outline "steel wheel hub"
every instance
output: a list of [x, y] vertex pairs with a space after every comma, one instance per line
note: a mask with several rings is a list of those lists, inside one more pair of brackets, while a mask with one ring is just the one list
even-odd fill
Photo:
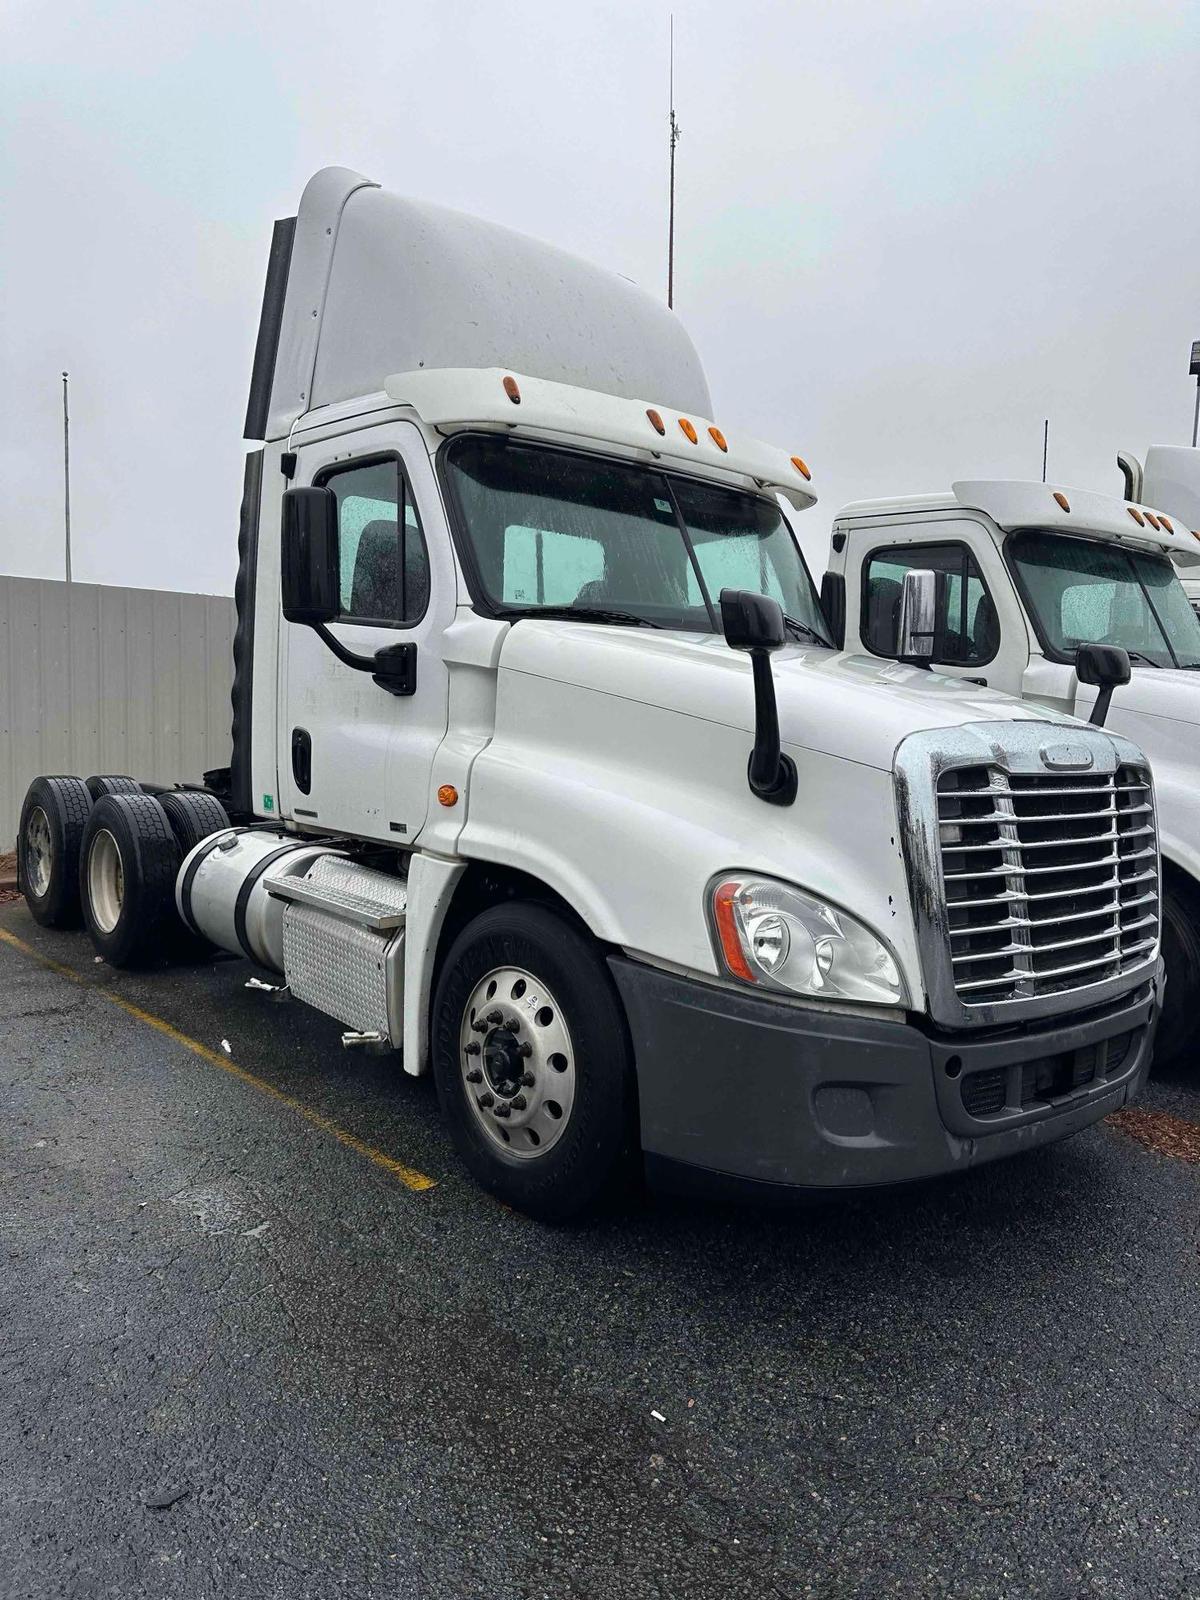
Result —
[[468, 1105], [489, 1140], [512, 1156], [528, 1160], [544, 1155], [560, 1140], [570, 1118], [575, 1092], [575, 1063], [569, 1027], [552, 992], [531, 973], [513, 966], [488, 972], [475, 987], [464, 1010], [459, 1039], [460, 1063]]
[[111, 933], [115, 928], [120, 917], [124, 894], [124, 877], [123, 862], [117, 842], [110, 830], [102, 829], [96, 833], [89, 848], [87, 865], [88, 881], [88, 898], [94, 919], [102, 932]]
[[48, 820], [42, 807], [36, 807], [31, 812], [26, 824], [26, 867], [29, 883], [33, 893], [38, 899], [42, 899], [48, 891], [50, 885], [52, 858], [52, 844]]

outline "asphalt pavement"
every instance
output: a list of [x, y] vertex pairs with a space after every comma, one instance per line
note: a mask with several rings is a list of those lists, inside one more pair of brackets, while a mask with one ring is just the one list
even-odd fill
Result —
[[404, 1077], [395, 1059], [342, 1051], [337, 1024], [243, 987], [251, 969], [231, 959], [133, 976], [97, 964], [83, 936], [46, 934], [14, 904], [0, 908], [0, 1597], [409, 1598], [416, 1600], [756, 1600], [772, 1597], [1200, 1597], [1198, 1201], [1200, 1076], [1150, 1084], [1146, 1115], [940, 1185], [782, 1213], [656, 1200], [588, 1225], [550, 1230], [483, 1197], [457, 1165], [427, 1081]]

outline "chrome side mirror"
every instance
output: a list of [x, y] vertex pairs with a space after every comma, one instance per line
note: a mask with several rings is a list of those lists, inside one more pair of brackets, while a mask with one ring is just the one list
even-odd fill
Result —
[[910, 569], [904, 575], [901, 588], [897, 642], [897, 655], [900, 660], [912, 664], [928, 667], [934, 654], [937, 628], [938, 574], [930, 569]]

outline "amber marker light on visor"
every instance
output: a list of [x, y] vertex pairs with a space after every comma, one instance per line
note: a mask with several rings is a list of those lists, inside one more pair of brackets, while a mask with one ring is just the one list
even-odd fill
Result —
[[1142, 513], [1137, 509], [1133, 507], [1128, 507], [1127, 509], [1132, 519], [1140, 526], [1144, 526], [1144, 519]]
[[809, 468], [803, 459], [798, 456], [793, 456], [790, 458], [793, 466], [806, 480], [811, 480], [811, 473]]
[[1070, 512], [1070, 504], [1064, 493], [1055, 491], [1053, 495], [1054, 500], [1064, 512]]
[[736, 976], [750, 982], [757, 981], [743, 953], [733, 903], [740, 886], [736, 881], [727, 881], [718, 887], [713, 897], [714, 917], [724, 959], [728, 970]]
[[459, 797], [457, 788], [449, 783], [440, 786], [437, 792], [437, 797], [440, 805], [449, 808], [456, 805]]
[[503, 387], [509, 399], [515, 404], [520, 404], [521, 398], [519, 387], [515, 379], [511, 376], [505, 376], [503, 379]]
[[1160, 529], [1160, 525], [1159, 520], [1154, 513], [1148, 511], [1144, 513], [1145, 522], [1157, 531]]
[[647, 409], [646, 414], [651, 424], [657, 433], [661, 435], [665, 435], [665, 425], [661, 416], [655, 409]]
[[722, 452], [727, 452], [728, 449], [727, 442], [721, 430], [714, 425], [710, 425], [708, 429], [709, 435], [713, 441]]
[[1174, 534], [1174, 528], [1169, 518], [1161, 513], [1158, 513], [1158, 519], [1160, 523], [1170, 534]]
[[693, 445], [698, 442], [698, 437], [694, 424], [687, 418], [679, 418], [679, 425], [681, 430]]

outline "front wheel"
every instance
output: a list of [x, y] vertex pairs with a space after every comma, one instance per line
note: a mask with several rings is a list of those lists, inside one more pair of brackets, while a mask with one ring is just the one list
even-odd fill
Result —
[[1197, 1008], [1200, 1004], [1200, 892], [1168, 876], [1165, 896], [1162, 933], [1166, 983], [1163, 1011], [1156, 1041], [1155, 1060], [1160, 1067], [1180, 1067], [1195, 1057]]
[[480, 1185], [516, 1208], [548, 1221], [564, 1220], [596, 1205], [628, 1179], [635, 1147], [633, 1069], [625, 1017], [599, 948], [584, 932], [544, 906], [517, 903], [488, 909], [464, 928], [443, 961], [433, 1013], [433, 1069], [440, 1102], [460, 1154]]

